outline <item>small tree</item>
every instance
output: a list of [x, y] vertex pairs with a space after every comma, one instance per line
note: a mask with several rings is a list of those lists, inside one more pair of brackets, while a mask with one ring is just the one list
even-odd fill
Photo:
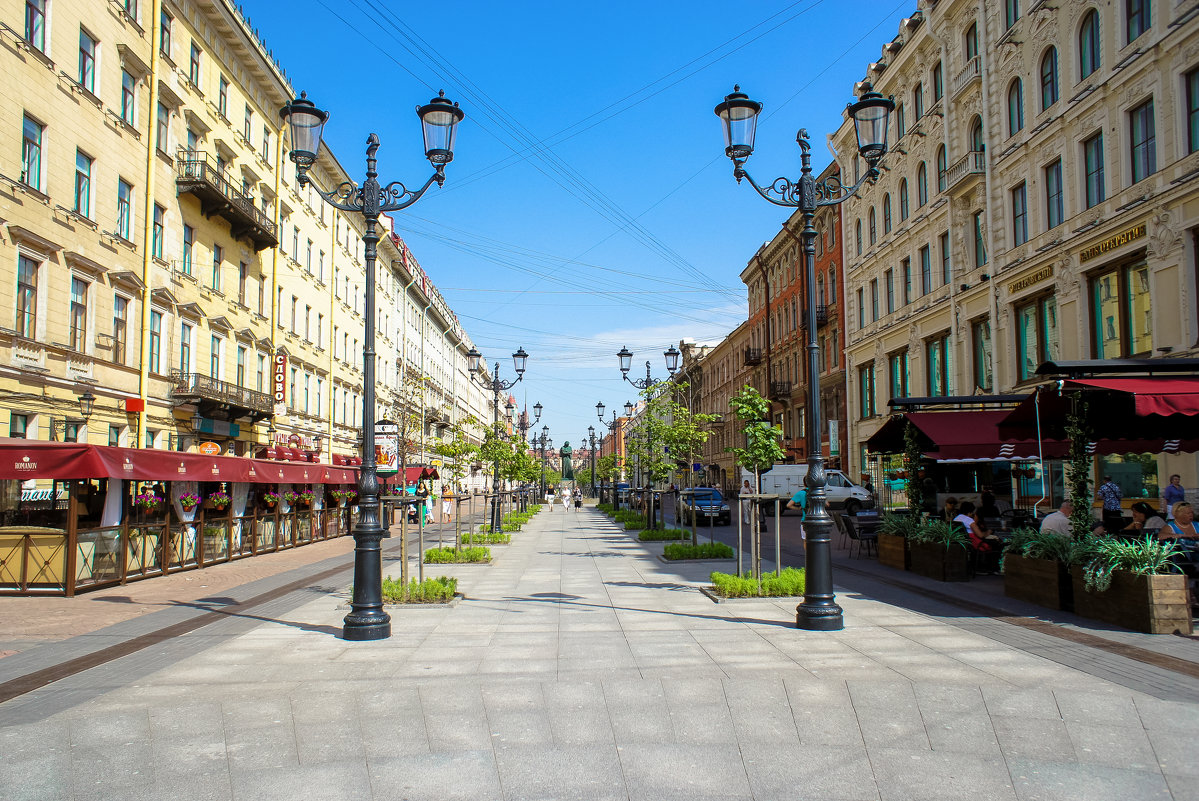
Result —
[[741, 392], [730, 400], [730, 407], [742, 425], [746, 443], [744, 448], [729, 448], [725, 450], [733, 453], [739, 465], [755, 472], [755, 492], [760, 492], [760, 473], [785, 458], [785, 452], [781, 444], [783, 433], [780, 427], [772, 425], [769, 420], [770, 402], [751, 386], [745, 385]]
[[[469, 417], [465, 420], [451, 424], [445, 436], [434, 444], [434, 450], [442, 459], [441, 475], [450, 477], [453, 492], [457, 492], [468, 470], [471, 459], [479, 451], [478, 443], [470, 436], [470, 432], [477, 430], [479, 424], [475, 418]], [[460, 517], [455, 513], [455, 549], [460, 548]]]
[[907, 473], [906, 488], [909, 506], [913, 514], [918, 515], [923, 511], [923, 484], [918, 474], [921, 460], [921, 452], [916, 427], [909, 420], [905, 426], [904, 437], [905, 448], [904, 455], [904, 465]]
[[1076, 540], [1080, 540], [1090, 533], [1092, 520], [1091, 505], [1092, 496], [1090, 488], [1091, 458], [1087, 450], [1090, 439], [1090, 432], [1086, 424], [1087, 404], [1076, 397], [1066, 421], [1065, 431], [1070, 441], [1068, 461], [1066, 467], [1066, 477], [1067, 489], [1073, 508], [1070, 518], [1071, 535]]

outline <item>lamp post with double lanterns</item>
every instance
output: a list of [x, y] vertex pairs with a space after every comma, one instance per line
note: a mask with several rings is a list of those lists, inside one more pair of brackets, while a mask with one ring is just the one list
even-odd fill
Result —
[[[329, 191], [314, 187], [323, 201], [342, 211], [361, 214], [365, 224], [364, 236], [365, 290], [363, 364], [362, 464], [358, 480], [359, 518], [352, 531], [355, 541], [354, 587], [351, 610], [344, 619], [343, 638], [347, 640], [375, 640], [388, 638], [391, 632], [390, 617], [382, 608], [381, 539], [388, 534], [381, 524], [374, 432], [376, 397], [375, 374], [375, 305], [378, 220], [381, 213], [400, 211], [414, 204], [435, 182], [439, 187], [445, 182], [444, 166], [452, 161], [457, 124], [464, 118], [464, 112], [441, 94], [416, 110], [421, 121], [426, 155], [435, 171], [420, 189], [409, 189], [399, 181], [382, 186], [378, 179], [376, 154], [381, 142], [376, 134], [369, 134], [366, 145], [366, 179], [361, 186], [346, 181]], [[290, 129], [291, 159], [297, 166], [297, 180], [301, 188], [310, 182], [308, 172], [318, 158], [323, 128], [329, 116], [302, 93], [279, 112]]]
[[821, 412], [819, 400], [819, 348], [817, 342], [817, 299], [815, 293], [815, 214], [819, 208], [839, 205], [855, 194], [862, 184], [879, 176], [878, 165], [887, 152], [887, 127], [894, 102], [873, 91], [871, 84], [863, 83], [858, 101], [847, 106], [847, 113], [854, 122], [859, 154], [868, 166], [865, 175], [852, 187], [844, 186], [837, 175], [818, 182], [811, 172], [809, 134], [801, 128], [796, 139], [801, 150], [801, 175], [797, 182], [781, 176], [764, 189], [743, 168], [753, 151], [757, 118], [763, 106], [740, 91], [739, 85], [714, 110], [723, 123], [726, 155], [733, 161], [736, 182], [746, 179], [759, 195], [775, 205], [799, 209], [803, 218], [802, 240], [806, 298], [808, 387], [806, 444], [808, 455], [808, 471], [804, 481], [807, 492], [805, 523], [805, 556], [807, 580], [804, 600], [797, 608], [797, 627], [808, 630], [832, 631], [844, 628], [843, 610], [836, 604], [832, 581], [831, 546], [832, 521], [827, 509], [825, 468], [821, 448]]
[[587, 439], [589, 447], [591, 482], [591, 496], [596, 498], [596, 478], [595, 474], [596, 464], [596, 435], [594, 426], [589, 426]]
[[[614, 460], [619, 468], [619, 458], [615, 433], [618, 428], [618, 418], [616, 410], [612, 410], [610, 422], [604, 419], [605, 404], [601, 401], [596, 404], [597, 417], [601, 423], [607, 427], [612, 438], [612, 444]], [[616, 485], [616, 480], [614, 476], [610, 482], [612, 492], [611, 503], [615, 507], [617, 502]], [[626, 417], [630, 417], [634, 408], [632, 402], [628, 401], [624, 406]]]
[[552, 444], [552, 440], [549, 436], [549, 431], [548, 426], [543, 426], [541, 433], [539, 438], [535, 438], [540, 446], [541, 464], [542, 468], [541, 475], [540, 497], [544, 497], [546, 493], [546, 466], [547, 450]]
[[[651, 365], [649, 361], [645, 362], [646, 372], [645, 379], [630, 379], [628, 375], [631, 368], [633, 354], [625, 345], [618, 353], [620, 368], [624, 380], [641, 390], [647, 390], [665, 383], [668, 379], [653, 379], [651, 372]], [[666, 367], [670, 376], [674, 375], [678, 368], [680, 353], [672, 344], [664, 353]], [[654, 444], [651, 437], [646, 440], [646, 451], [647, 455], [653, 452]], [[654, 478], [651, 470], [647, 470], [647, 482], [651, 490]], [[626, 406], [631, 416], [631, 406], [627, 404]], [[652, 506], [651, 508], [651, 524], [652, 522]]]
[[[496, 362], [491, 378], [481, 378], [482, 370], [481, 360], [482, 356], [473, 346], [467, 354], [470, 373], [486, 388], [491, 389], [494, 395], [493, 406], [493, 425], [497, 438], [499, 434], [498, 425], [499, 421], [500, 393], [509, 390], [522, 380], [527, 364], [528, 355], [521, 346], [512, 356], [517, 377], [508, 383], [499, 378], [499, 361]], [[500, 487], [499, 460], [497, 453], [493, 469], [491, 517], [491, 530], [497, 533], [501, 531], [499, 496]], [[509, 417], [513, 407], [507, 407]]]

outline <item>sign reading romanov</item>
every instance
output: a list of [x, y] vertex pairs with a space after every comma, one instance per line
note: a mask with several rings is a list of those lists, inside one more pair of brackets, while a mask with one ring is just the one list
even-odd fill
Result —
[[399, 444], [399, 425], [391, 420], [378, 420], [374, 426], [376, 472], [381, 475], [390, 475], [398, 472], [400, 451]]
[[1085, 262], [1091, 259], [1104, 254], [1145, 236], [1148, 228], [1144, 222], [1111, 237], [1091, 247], [1084, 249], [1080, 254], [1080, 262]]
[[273, 357], [272, 378], [272, 390], [273, 402], [278, 413], [278, 407], [286, 408], [286, 380], [287, 354], [278, 351]]

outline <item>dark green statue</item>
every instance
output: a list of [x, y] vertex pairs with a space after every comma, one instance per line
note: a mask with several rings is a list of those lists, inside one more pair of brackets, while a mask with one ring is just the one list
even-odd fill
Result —
[[562, 468], [562, 479], [568, 481], [573, 481], [575, 478], [571, 461], [571, 455], [573, 451], [567, 440], [563, 445], [559, 452], [561, 458]]

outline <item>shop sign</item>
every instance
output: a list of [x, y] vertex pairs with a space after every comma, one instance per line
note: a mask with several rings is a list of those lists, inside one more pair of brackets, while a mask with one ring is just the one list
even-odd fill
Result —
[[1017, 293], [1046, 279], [1052, 277], [1053, 273], [1053, 265], [1047, 265], [1015, 281], [1011, 282], [1008, 286], [1008, 293], [1011, 294]]
[[274, 354], [273, 363], [273, 375], [272, 379], [273, 397], [273, 401], [276, 407], [281, 406], [286, 407], [286, 380], [287, 354], [282, 352]]
[[1084, 249], [1080, 254], [1080, 262], [1084, 262], [1119, 248], [1146, 235], [1147, 227], [1145, 223], [1141, 223], [1111, 237], [1091, 247]]
[[828, 420], [829, 440], [829, 456], [838, 456], [840, 452], [839, 449], [839, 420], [833, 419]]
[[397, 423], [387, 420], [380, 420], [375, 423], [374, 430], [374, 438], [376, 469], [379, 475], [392, 475], [399, 471], [399, 457], [400, 453], [399, 442], [399, 427]]
[[202, 454], [212, 456], [219, 455], [221, 451], [220, 445], [215, 442], [207, 441], [200, 444], [199, 451]]

